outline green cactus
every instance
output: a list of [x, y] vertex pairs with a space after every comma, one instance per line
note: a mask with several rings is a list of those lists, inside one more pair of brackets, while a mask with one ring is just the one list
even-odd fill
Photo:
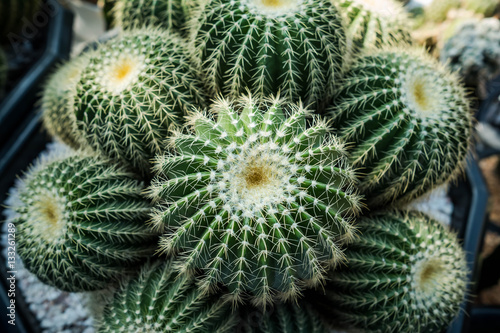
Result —
[[14, 222], [16, 226], [17, 251], [27, 269], [36, 275], [41, 281], [66, 291], [85, 291], [103, 289], [113, 281], [134, 270], [146, 258], [152, 256], [157, 246], [158, 235], [146, 226], [150, 206], [148, 202], [140, 196], [142, 185], [134, 179], [130, 173], [119, 167], [113, 165], [99, 156], [93, 156], [80, 151], [53, 156], [44, 161], [40, 161], [25, 175], [24, 180], [18, 187], [19, 203], [13, 207], [18, 214]]
[[126, 29], [150, 25], [156, 25], [166, 29], [173, 29], [179, 31], [183, 29], [188, 15], [194, 4], [202, 0], [116, 0], [114, 7], [115, 24]]
[[209, 0], [194, 17], [192, 32], [195, 43], [195, 53], [202, 64], [209, 89], [212, 94], [220, 93], [229, 98], [237, 98], [248, 89], [259, 99], [279, 92], [290, 101], [296, 101], [300, 99], [307, 104], [320, 102], [332, 96], [334, 83], [341, 73], [345, 51], [345, 35], [341, 18], [334, 6], [327, 0]]
[[470, 144], [472, 129], [472, 117], [464, 90], [455, 74], [451, 73], [423, 50], [402, 47], [377, 50], [363, 56], [354, 64], [341, 83], [342, 88], [329, 110], [330, 114], [333, 118], [333, 126], [343, 141], [353, 143], [350, 150], [350, 159], [353, 167], [359, 168], [360, 192], [365, 195], [369, 207], [374, 208], [394, 202], [405, 203], [442, 184], [454, 179], [462, 171]]
[[403, 41], [408, 43], [411, 39], [408, 27], [410, 19], [403, 9], [401, 4], [394, 0], [332, 0], [333, 3], [338, 6], [340, 12], [344, 17], [347, 23], [346, 32], [349, 49], [352, 49], [356, 53], [361, 51], [366, 48], [377, 47], [387, 44], [394, 44]]
[[246, 306], [240, 308], [240, 320], [238, 332], [245, 333], [327, 333], [326, 327], [319, 315], [310, 305], [304, 304], [301, 300], [300, 305], [293, 303], [279, 303], [269, 310], [262, 312], [252, 307]]
[[34, 14], [36, 13], [40, 6], [41, 2], [40, 0], [0, 0], [0, 42], [8, 39], [10, 33], [17, 33], [22, 27], [25, 22], [32, 22]]
[[202, 295], [197, 288], [193, 278], [177, 276], [171, 262], [158, 262], [144, 266], [139, 276], [123, 284], [114, 295], [114, 300], [106, 306], [103, 317], [100, 321], [97, 332], [102, 333], [132, 332], [137, 333], [181, 332], [202, 333], [226, 333], [233, 332], [237, 317], [232, 315], [230, 307], [215, 296]]
[[75, 102], [75, 111], [79, 128], [94, 149], [113, 159], [120, 159], [127, 162], [145, 175], [149, 172], [151, 158], [165, 151], [169, 125], [180, 122], [183, 115], [194, 106], [199, 107], [204, 106], [204, 95], [199, 81], [179, 38], [158, 29], [145, 28], [126, 32], [118, 38], [101, 45], [93, 55], [77, 86], [77, 94]]
[[306, 128], [306, 117], [312, 113], [299, 105], [289, 105], [276, 98], [260, 101], [247, 96], [232, 103], [222, 99], [215, 102], [211, 111], [219, 116], [216, 123], [209, 114], [193, 113], [189, 123], [192, 130], [190, 134], [174, 133], [171, 139], [172, 154], [157, 158], [154, 168], [158, 175], [149, 191], [150, 197], [161, 204], [153, 213], [153, 227], [169, 231], [160, 242], [161, 251], [170, 253], [182, 250], [178, 266], [181, 272], [188, 272], [195, 268], [205, 268], [206, 275], [199, 288], [208, 290], [219, 282], [228, 286], [230, 293], [227, 297], [236, 303], [249, 293], [254, 304], [263, 306], [279, 299], [295, 299], [305, 284], [314, 285], [323, 282], [325, 266], [338, 264], [344, 258], [339, 246], [353, 237], [354, 231], [351, 220], [359, 209], [359, 198], [353, 191], [354, 173], [345, 162], [343, 145], [326, 133], [330, 128], [325, 121], [314, 118], [311, 127]]
[[80, 79], [82, 71], [85, 70], [89, 60], [89, 54], [83, 54], [62, 65], [52, 74], [44, 88], [41, 104], [43, 122], [45, 127], [50, 135], [59, 139], [72, 148], [77, 149], [84, 145], [84, 139], [77, 128], [76, 118], [73, 109], [76, 90], [76, 86]]
[[439, 23], [445, 21], [447, 17], [448, 13], [451, 9], [457, 9], [461, 7], [462, 0], [433, 0], [430, 5], [426, 6], [424, 11], [426, 20], [432, 22]]
[[363, 236], [352, 243], [346, 251], [348, 266], [338, 271], [331, 272], [331, 281], [326, 285], [324, 294], [314, 299], [324, 298], [316, 304], [337, 324], [360, 329], [364, 332], [397, 333], [411, 333], [415, 332], [438, 333], [447, 327], [458, 313], [466, 294], [467, 282], [467, 267], [464, 253], [455, 235], [445, 229], [442, 225], [420, 213], [412, 212], [390, 212], [377, 214], [359, 220], [358, 226]]
[[0, 49], [0, 98], [2, 98], [4, 93], [4, 89], [6, 84], [7, 78], [8, 64], [6, 56], [1, 47]]
[[498, 12], [500, 5], [500, 1], [498, 0], [463, 0], [463, 7], [476, 13], [478, 13], [484, 15], [484, 17], [488, 17], [492, 16], [496, 13]]

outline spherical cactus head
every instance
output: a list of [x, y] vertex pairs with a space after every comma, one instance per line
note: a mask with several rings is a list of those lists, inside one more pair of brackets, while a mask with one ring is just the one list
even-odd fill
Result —
[[337, 6], [339, 11], [345, 19], [347, 25], [346, 30], [348, 48], [350, 52], [358, 53], [368, 48], [377, 47], [388, 44], [396, 44], [402, 42], [407, 43], [411, 41], [409, 30], [410, 19], [402, 7], [400, 3], [395, 0], [330, 0]]
[[300, 99], [305, 103], [314, 105], [329, 98], [333, 92], [333, 83], [339, 78], [343, 64], [345, 51], [345, 35], [340, 14], [329, 0], [210, 0], [200, 8], [192, 28], [197, 54], [202, 64], [211, 93], [220, 93], [229, 98], [237, 98], [248, 89], [258, 98], [280, 92], [283, 97], [296, 102]]
[[132, 177], [130, 173], [117, 166], [111, 164], [100, 156], [94, 156], [81, 151], [54, 156], [38, 163], [27, 173], [18, 188], [18, 203], [13, 207], [18, 214], [15, 222], [16, 230], [17, 251], [27, 269], [36, 275], [41, 281], [66, 291], [85, 291], [102, 289], [125, 274], [135, 270], [142, 261], [154, 254], [158, 239], [157, 234], [146, 226], [150, 209], [149, 202], [141, 197], [142, 185]]
[[115, 24], [125, 29], [135, 28], [145, 26], [158, 26], [167, 29], [172, 29], [176, 31], [183, 29], [188, 13], [188, 6], [192, 3], [198, 2], [201, 0], [116, 0], [114, 7]]
[[295, 303], [280, 303], [276, 304], [271, 308], [265, 311], [249, 306], [243, 306], [239, 308], [240, 318], [238, 327], [238, 332], [247, 333], [294, 333], [298, 332], [317, 333], [326, 333], [327, 331], [325, 324], [321, 319], [319, 315], [309, 304], [305, 303], [301, 300], [299, 304]]
[[77, 86], [77, 95], [75, 103], [75, 111], [79, 128], [91, 146], [110, 158], [128, 163], [146, 175], [149, 171], [151, 158], [165, 151], [166, 147], [165, 142], [170, 124], [183, 120], [183, 115], [194, 106], [200, 107], [204, 106], [204, 97], [199, 80], [180, 39], [169, 33], [158, 29], [145, 28], [126, 32], [119, 37], [101, 45], [90, 59], [89, 66], [83, 71], [81, 79]]
[[159, 205], [153, 215], [154, 224], [161, 229], [170, 230], [160, 242], [163, 251], [169, 253], [182, 250], [182, 259], [177, 263], [182, 272], [188, 272], [194, 268], [205, 268], [205, 277], [201, 287], [208, 290], [220, 282], [230, 289], [229, 297], [236, 303], [249, 293], [253, 303], [262, 306], [279, 298], [293, 299], [298, 296], [304, 284], [316, 284], [323, 281], [325, 266], [338, 264], [344, 258], [339, 246], [353, 236], [352, 218], [359, 209], [359, 198], [353, 190], [355, 176], [345, 161], [343, 145], [334, 137], [328, 134], [329, 127], [325, 121], [314, 118], [310, 127], [306, 127], [306, 118], [312, 113], [300, 105], [288, 104], [277, 98], [258, 101], [247, 95], [232, 103], [223, 99], [216, 101], [209, 113], [195, 113], [191, 116], [189, 134], [175, 133], [171, 140], [172, 154], [158, 158], [155, 167], [158, 177], [150, 189], [150, 195]]
[[186, 277], [178, 278], [171, 261], [147, 263], [141, 270], [138, 276], [125, 283], [115, 292], [114, 299], [106, 306], [103, 317], [98, 325], [98, 333], [134, 332], [141, 333], [180, 332], [207, 333], [215, 332], [220, 333], [231, 333], [236, 323], [236, 316], [233, 316], [230, 306], [221, 301], [220, 297], [202, 295], [198, 289], [193, 278]]
[[43, 90], [43, 95], [41, 103], [43, 123], [49, 134], [75, 149], [86, 146], [85, 141], [82, 134], [78, 129], [75, 114], [73, 109], [75, 100], [76, 86], [80, 79], [81, 74], [88, 64], [89, 58], [89, 54], [83, 54], [60, 66], [56, 70], [49, 78]]
[[442, 332], [456, 316], [465, 297], [467, 285], [467, 267], [464, 253], [455, 235], [437, 222], [420, 213], [412, 212], [384, 212], [360, 219], [357, 225], [362, 235], [351, 244], [346, 251], [347, 265], [340, 270], [330, 272], [331, 282], [325, 286], [325, 294], [322, 305], [329, 315], [335, 314], [334, 322], [345, 326], [360, 329], [364, 332], [399, 332], [403, 333], [422, 332]]
[[472, 129], [472, 117], [466, 95], [458, 77], [451, 73], [422, 50], [404, 47], [375, 50], [362, 56], [346, 74], [341, 84], [342, 88], [330, 108], [330, 114], [333, 118], [333, 126], [344, 141], [352, 143], [350, 150], [350, 159], [353, 166], [359, 169], [360, 188], [371, 208], [376, 208], [396, 201], [400, 203], [408, 202], [434, 188], [455, 178], [463, 169], [470, 144]]

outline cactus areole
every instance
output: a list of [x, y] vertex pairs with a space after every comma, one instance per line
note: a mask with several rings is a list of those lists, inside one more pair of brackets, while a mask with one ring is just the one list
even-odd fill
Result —
[[345, 162], [343, 145], [328, 133], [328, 125], [317, 118], [310, 128], [306, 128], [306, 118], [311, 112], [298, 105], [287, 105], [277, 98], [258, 104], [250, 97], [244, 97], [234, 105], [224, 100], [217, 101], [212, 110], [219, 119], [214, 122], [212, 115], [199, 113], [192, 115], [190, 123], [192, 130], [190, 134], [175, 133], [171, 141], [175, 153], [157, 159], [155, 168], [159, 176], [150, 190], [151, 197], [163, 204], [154, 215], [153, 222], [156, 227], [172, 229], [160, 242], [163, 250], [167, 252], [183, 250], [183, 259], [179, 261], [180, 270], [185, 271], [195, 268], [205, 268], [204, 288], [209, 288], [221, 282], [229, 287], [233, 301], [238, 302], [244, 294], [250, 294], [254, 304], [263, 305], [278, 299], [272, 295], [277, 294], [284, 299], [297, 297], [304, 283], [316, 284], [323, 281], [325, 265], [338, 263], [343, 257], [339, 246], [353, 235], [352, 218], [359, 208], [359, 198], [353, 191], [354, 174]]

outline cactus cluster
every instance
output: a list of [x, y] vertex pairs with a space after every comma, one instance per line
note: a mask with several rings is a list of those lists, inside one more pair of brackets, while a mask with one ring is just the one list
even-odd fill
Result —
[[17, 0], [0, 0], [0, 41], [8, 38], [10, 33], [17, 33], [18, 31], [26, 21], [31, 22], [35, 13], [39, 9], [41, 1], [39, 0], [25, 0], [21, 1]]
[[412, 212], [392, 212], [390, 213], [379, 213], [359, 220], [358, 226], [363, 236], [355, 240], [346, 251], [348, 266], [331, 274], [331, 282], [326, 285], [322, 304], [330, 313], [335, 315], [334, 322], [349, 327], [361, 329], [365, 332], [376, 332], [385, 333], [442, 332], [457, 314], [464, 299], [467, 283], [467, 268], [464, 253], [454, 234], [446, 230], [442, 225], [420, 213]]
[[159, 177], [150, 188], [150, 196], [164, 207], [155, 209], [153, 221], [156, 228], [167, 232], [160, 242], [162, 251], [170, 254], [183, 250], [178, 266], [181, 271], [188, 272], [196, 268], [204, 268], [206, 273], [201, 288], [211, 289], [221, 282], [229, 288], [229, 298], [238, 303], [245, 294], [250, 294], [253, 303], [260, 305], [273, 302], [276, 296], [285, 299], [296, 299], [304, 284], [315, 285], [323, 281], [325, 268], [339, 263], [343, 257], [340, 247], [343, 242], [352, 238], [354, 229], [351, 220], [360, 207], [359, 198], [354, 192], [354, 174], [345, 161], [343, 145], [334, 137], [328, 134], [329, 127], [325, 121], [315, 118], [310, 127], [306, 129], [306, 118], [311, 112], [299, 105], [285, 103], [277, 98], [261, 102], [249, 96], [232, 103], [219, 99], [210, 110], [218, 116], [215, 122], [212, 114], [194, 113], [190, 118], [191, 133], [175, 132], [171, 139], [172, 154], [157, 158], [155, 169]]
[[454, 71], [458, 72], [464, 79], [467, 84], [471, 86], [476, 86], [481, 82], [489, 80], [500, 74], [500, 21], [494, 17], [481, 20], [472, 20], [461, 25], [453, 35], [444, 45], [440, 55], [441, 62], [445, 63]]
[[125, 29], [137, 28], [139, 27], [155, 25], [168, 29], [172, 29], [176, 31], [181, 31], [184, 27], [188, 11], [193, 5], [202, 0], [116, 0], [114, 7], [115, 24]]
[[122, 284], [120, 288], [115, 292], [113, 300], [106, 306], [103, 317], [98, 326], [97, 332], [102, 333], [134, 332], [139, 333], [181, 332], [202, 333], [231, 333], [236, 323], [236, 317], [232, 315], [230, 306], [216, 297], [204, 295], [197, 289], [195, 279], [191, 277], [177, 277], [172, 262], [168, 261], [145, 264], [138, 276]]
[[133, 175], [101, 158], [81, 151], [76, 153], [68, 152], [54, 155], [36, 164], [25, 176], [17, 190], [20, 203], [14, 208], [18, 215], [15, 221], [17, 232], [16, 237], [18, 253], [27, 269], [36, 275], [41, 281], [66, 291], [84, 291], [102, 289], [112, 280], [134, 271], [143, 260], [153, 255], [157, 244], [157, 234], [145, 225], [151, 205], [141, 196], [142, 186]]
[[389, 44], [396, 44], [403, 41], [410, 42], [410, 34], [408, 28], [409, 22], [409, 18], [403, 9], [401, 4], [394, 0], [332, 0], [333, 3], [340, 7], [339, 12], [344, 16], [347, 23], [346, 31], [349, 48], [356, 52], [369, 48]]
[[112, 159], [122, 160], [145, 174], [149, 173], [151, 159], [157, 154], [165, 153], [169, 126], [174, 123], [179, 123], [186, 112], [193, 106], [203, 107], [205, 95], [199, 80], [180, 39], [173, 35], [158, 29], [146, 28], [129, 31], [101, 46], [90, 57], [89, 63], [82, 72], [80, 81], [77, 85], [74, 109], [79, 129], [91, 147]]
[[375, 208], [392, 203], [396, 201], [401, 203], [410, 201], [431, 189], [453, 179], [463, 168], [470, 144], [469, 143], [472, 131], [472, 117], [463, 87], [459, 83], [458, 78], [421, 50], [409, 48], [388, 48], [367, 53], [355, 63], [343, 79], [342, 88], [338, 93], [329, 113], [333, 120], [333, 126], [344, 141], [353, 143], [350, 149], [350, 161], [359, 171], [359, 187], [370, 207]]
[[195, 41], [196, 55], [200, 59], [209, 90], [212, 95], [220, 92], [229, 98], [237, 98], [249, 89], [257, 99], [281, 92], [282, 96], [292, 101], [301, 100], [305, 103], [319, 103], [331, 97], [334, 84], [340, 75], [344, 60], [346, 39], [341, 17], [330, 0], [209, 0], [199, 8], [192, 27], [192, 37]]
[[52, 74], [45, 85], [41, 102], [42, 115], [44, 126], [50, 135], [60, 140], [69, 146], [78, 149], [81, 145], [85, 145], [84, 139], [78, 130], [74, 110], [74, 103], [76, 90], [76, 86], [80, 79], [82, 71], [86, 68], [89, 60], [88, 53], [75, 58], [61, 66]]

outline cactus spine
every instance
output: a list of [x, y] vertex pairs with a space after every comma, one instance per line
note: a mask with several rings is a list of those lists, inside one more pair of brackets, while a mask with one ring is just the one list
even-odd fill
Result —
[[102, 289], [125, 273], [133, 271], [140, 262], [155, 252], [158, 236], [144, 225], [150, 210], [149, 203], [140, 196], [142, 186], [129, 173], [97, 156], [92, 156], [81, 151], [68, 155], [64, 154], [39, 163], [26, 174], [23, 182], [18, 189], [19, 204], [13, 207], [18, 214], [15, 223], [17, 230], [17, 250], [27, 269], [36, 275], [41, 281], [66, 291], [85, 291]]
[[80, 79], [82, 71], [86, 68], [89, 58], [88, 54], [84, 54], [71, 60], [60, 67], [52, 74], [44, 88], [42, 100], [42, 117], [45, 127], [50, 135], [59, 139], [70, 147], [77, 149], [82, 145], [85, 145], [84, 140], [77, 128], [76, 118], [73, 110], [76, 90], [76, 86]]
[[203, 296], [197, 289], [193, 278], [185, 277], [177, 277], [170, 261], [160, 263], [148, 264], [143, 267], [139, 276], [122, 285], [115, 293], [113, 301], [105, 309], [104, 314], [97, 332], [102, 333], [132, 332], [141, 333], [178, 332], [205, 333], [227, 333], [231, 332], [236, 323], [229, 306], [215, 297]]
[[208, 85], [212, 94], [220, 92], [228, 98], [237, 98], [249, 88], [257, 99], [281, 91], [281, 95], [291, 101], [301, 100], [307, 103], [315, 103], [330, 98], [332, 94], [333, 84], [340, 74], [345, 52], [345, 36], [340, 15], [329, 0], [209, 0], [199, 11], [195, 18], [192, 30], [197, 54], [201, 60]]
[[301, 305], [284, 303], [278, 303], [272, 308], [263, 313], [257, 310], [247, 306], [240, 308], [242, 320], [240, 321], [239, 332], [250, 333], [327, 333], [326, 327], [319, 316], [310, 305], [304, 304], [301, 300]]
[[78, 84], [75, 111], [79, 127], [93, 148], [113, 159], [120, 159], [127, 162], [144, 173], [149, 172], [151, 158], [164, 152], [169, 126], [174, 122], [179, 122], [186, 111], [194, 106], [200, 107], [204, 105], [204, 93], [182, 45], [182, 41], [170, 34], [160, 30], [147, 28], [126, 32], [120, 37], [100, 46], [96, 53], [91, 57], [89, 66], [83, 71], [81, 80]]
[[465, 296], [467, 284], [467, 268], [464, 253], [455, 235], [446, 230], [442, 225], [420, 213], [412, 212], [392, 212], [377, 214], [360, 220], [358, 226], [363, 236], [355, 240], [346, 251], [348, 265], [341, 270], [330, 273], [332, 281], [325, 287], [326, 292], [324, 305], [330, 315], [336, 314], [335, 323], [369, 332], [391, 333], [442, 332], [458, 313], [460, 306]]
[[342, 88], [330, 109], [330, 115], [334, 118], [333, 125], [344, 142], [353, 142], [349, 157], [354, 167], [359, 168], [360, 190], [365, 196], [370, 207], [374, 208], [396, 201], [403, 203], [409, 201], [438, 186], [454, 178], [462, 170], [470, 144], [472, 125], [472, 119], [464, 90], [460, 84], [458, 78], [422, 51], [409, 48], [389, 48], [378, 51], [374, 51], [361, 57], [346, 75], [342, 83]]
[[201, 0], [117, 0], [115, 3], [114, 12], [115, 20], [117, 25], [127, 29], [150, 25], [156, 25], [168, 29], [173, 29], [179, 31], [184, 28], [186, 18], [189, 13], [189, 8]]
[[356, 52], [360, 51], [367, 48], [376, 47], [386, 44], [394, 44], [403, 41], [407, 42], [411, 39], [410, 34], [407, 28], [409, 21], [408, 16], [403, 9], [401, 4], [394, 0], [332, 0], [333, 3], [338, 6], [340, 12], [344, 17], [347, 23], [346, 32], [349, 48]]
[[192, 129], [190, 134], [174, 133], [170, 143], [175, 153], [158, 158], [155, 167], [158, 177], [150, 189], [150, 196], [164, 205], [155, 209], [153, 220], [155, 227], [169, 231], [160, 242], [162, 251], [169, 253], [184, 249], [178, 265], [181, 271], [188, 272], [195, 268], [205, 268], [205, 278], [200, 287], [207, 290], [221, 282], [229, 287], [231, 301], [239, 302], [245, 294], [250, 294], [253, 303], [263, 306], [276, 300], [275, 294], [281, 299], [295, 299], [304, 283], [315, 285], [323, 281], [325, 265], [336, 265], [343, 257], [339, 246], [354, 235], [351, 219], [359, 207], [359, 197], [353, 193], [354, 174], [345, 162], [343, 145], [327, 133], [329, 125], [315, 117], [312, 127], [306, 129], [306, 117], [312, 113], [299, 105], [287, 105], [277, 98], [258, 102], [248, 95], [233, 104], [225, 100], [217, 100], [211, 111], [219, 116], [216, 123], [209, 114], [194, 113], [189, 123]]

